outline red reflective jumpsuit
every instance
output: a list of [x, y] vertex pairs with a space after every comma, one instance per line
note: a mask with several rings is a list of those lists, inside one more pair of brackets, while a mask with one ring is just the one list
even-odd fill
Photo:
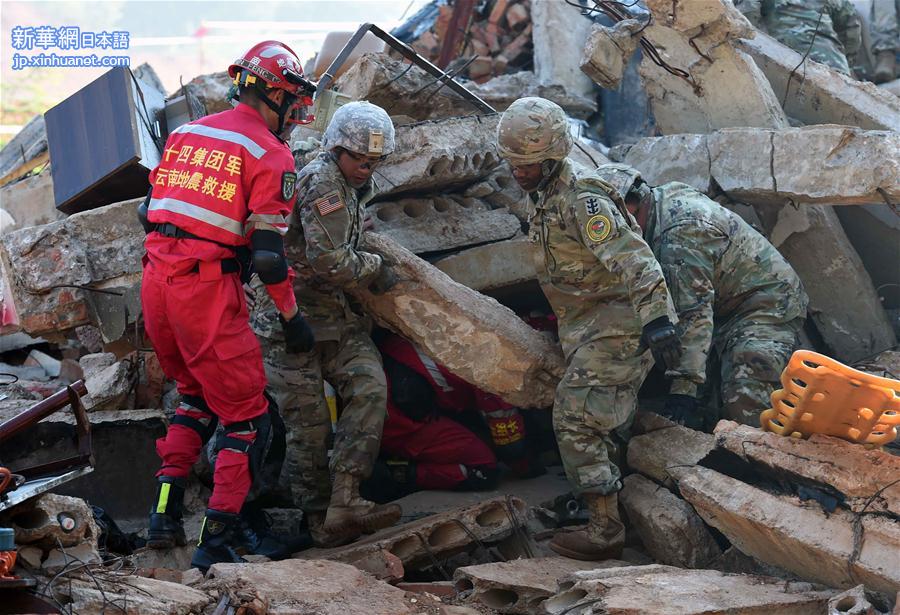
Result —
[[[284, 173], [294, 173], [294, 162], [288, 147], [273, 134], [258, 111], [242, 103], [234, 109], [202, 118], [178, 128], [169, 136], [159, 166], [149, 174], [153, 190], [148, 216], [150, 223], [168, 223], [204, 239], [174, 238], [154, 231], [147, 235], [141, 296], [146, 330], [166, 375], [176, 380], [180, 394], [202, 396], [223, 425], [249, 420], [266, 412], [269, 404], [263, 394], [266, 384], [259, 344], [248, 323], [248, 312], [238, 273], [222, 273], [221, 260], [234, 258], [233, 246], [246, 246], [254, 230], [271, 230], [284, 234], [294, 199], [291, 177], [285, 182]], [[252, 483], [246, 454], [227, 448], [218, 453], [209, 508], [230, 513], [238, 513]], [[203, 443], [197, 430], [174, 423], [156, 445], [163, 464], [157, 476], [185, 477], [198, 458]], [[279, 310], [289, 313], [295, 305], [291, 274], [287, 280], [266, 287]], [[182, 402], [177, 412], [195, 419], [204, 419], [204, 413]], [[255, 430], [231, 434], [248, 442], [255, 438]]]
[[[464, 426], [445, 416], [440, 416], [429, 422], [414, 421], [393, 404], [389, 381], [388, 411], [383, 430], [381, 447], [387, 454], [416, 461], [416, 486], [425, 489], [449, 489], [466, 479], [465, 470], [459, 466], [495, 468], [497, 464], [496, 456], [490, 447]], [[420, 352], [409, 341], [390, 333], [378, 346], [381, 352], [415, 371], [427, 379], [435, 393], [435, 403], [443, 412], [458, 413], [475, 408], [485, 415], [495, 446], [501, 447], [519, 442], [525, 438], [524, 420], [518, 410], [494, 395], [484, 392], [455, 375]]]

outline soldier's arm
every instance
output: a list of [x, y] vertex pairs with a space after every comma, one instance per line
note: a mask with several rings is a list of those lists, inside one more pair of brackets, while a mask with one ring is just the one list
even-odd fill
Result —
[[840, 39], [851, 67], [855, 64], [855, 58], [860, 49], [862, 42], [862, 26], [858, 15], [850, 0], [829, 0], [830, 15], [836, 31]]
[[627, 287], [630, 300], [643, 326], [660, 317], [670, 315], [668, 293], [661, 269], [650, 248], [639, 234], [632, 230], [626, 220], [608, 197], [590, 193], [580, 194], [574, 206], [574, 217], [582, 242], [598, 259], [601, 263], [617, 276]]
[[697, 387], [705, 382], [707, 360], [713, 340], [715, 291], [714, 287], [715, 263], [721, 256], [727, 244], [727, 237], [705, 225], [686, 224], [669, 228], [660, 236], [658, 254], [660, 263], [678, 314], [678, 327], [683, 348], [683, 353], [677, 369], [666, 372], [673, 377], [670, 393], [697, 396]]
[[301, 198], [298, 209], [306, 243], [306, 254], [310, 265], [317, 274], [328, 279], [330, 283], [348, 289], [369, 280], [380, 270], [382, 260], [380, 256], [355, 249], [347, 240], [350, 227], [353, 221], [338, 185], [330, 181], [318, 181]]
[[[280, 313], [287, 319], [297, 312], [296, 300], [293, 289], [294, 272], [288, 265], [284, 254], [283, 237], [288, 228], [287, 219], [295, 200], [292, 181], [296, 178], [293, 158], [286, 148], [267, 152], [250, 168], [241, 168], [247, 188], [249, 215], [244, 225], [244, 234], [250, 241], [252, 250], [262, 249], [281, 255], [283, 264], [270, 277], [278, 281], [266, 282], [265, 288]], [[289, 197], [285, 199], [285, 185], [290, 185]], [[241, 165], [248, 164], [246, 157]]]

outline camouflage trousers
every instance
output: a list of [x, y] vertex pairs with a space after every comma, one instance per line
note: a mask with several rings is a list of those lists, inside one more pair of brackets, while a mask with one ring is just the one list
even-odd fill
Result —
[[[308, 512], [326, 509], [330, 498], [331, 486], [330, 474], [346, 473], [365, 478], [370, 475], [379, 450], [386, 409], [386, 382], [380, 356], [367, 331], [351, 324], [341, 332], [340, 339], [317, 342], [313, 352], [293, 355], [285, 352], [283, 343], [262, 337], [264, 364], [269, 383], [269, 391], [275, 398], [281, 411], [287, 430], [287, 448], [281, 483], [290, 490], [293, 503]], [[325, 397], [323, 380], [327, 380], [335, 389], [343, 407], [338, 420], [330, 465], [327, 456], [327, 444], [331, 431], [331, 418]]]
[[730, 328], [727, 336], [723, 336], [715, 342], [720, 362], [722, 409], [723, 417], [743, 424], [759, 427], [759, 414], [770, 407], [770, 395], [776, 388], [780, 388], [780, 375], [794, 351], [799, 345], [798, 334], [803, 322], [802, 317], [782, 325], [771, 325], [749, 324], [743, 327]]
[[636, 410], [638, 390], [653, 364], [649, 351], [640, 353], [639, 336], [606, 338], [585, 344], [577, 349], [569, 360], [566, 373], [557, 388], [553, 410], [553, 425], [566, 474], [576, 494], [587, 493], [613, 494], [621, 488], [621, 472], [618, 466], [622, 446], [628, 439], [628, 432]]
[[871, 26], [872, 52], [877, 53], [883, 51], [895, 51], [900, 50], [900, 6], [900, 0], [873, 0], [871, 11]]

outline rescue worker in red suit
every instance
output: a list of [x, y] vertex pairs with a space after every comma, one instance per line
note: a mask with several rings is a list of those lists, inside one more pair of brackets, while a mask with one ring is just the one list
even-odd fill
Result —
[[264, 283], [280, 313], [289, 352], [307, 352], [313, 347], [313, 334], [299, 313], [292, 287], [293, 272], [286, 261], [282, 239], [294, 201], [295, 169], [291, 153], [284, 140], [294, 123], [301, 123], [313, 86], [305, 80], [297, 57], [289, 47], [273, 40], [257, 44], [228, 68], [240, 103], [234, 108], [178, 127], [169, 135], [159, 166], [150, 173], [151, 190], [141, 218], [147, 232], [141, 297], [146, 331], [166, 375], [176, 381], [182, 400], [165, 437], [156, 442], [161, 461], [157, 498], [151, 511], [148, 544], [158, 549], [186, 543], [181, 517], [185, 478], [219, 423], [224, 427], [217, 439], [213, 489], [191, 566], [206, 570], [212, 563], [244, 561], [236, 550], [242, 542], [239, 515], [272, 427], [260, 346], [248, 323], [248, 312], [241, 279], [251, 265]]
[[[388, 385], [388, 411], [383, 430], [381, 448], [383, 455], [411, 462], [406, 464], [391, 463], [395, 481], [404, 484], [406, 492], [418, 489], [448, 489], [471, 490], [494, 488], [498, 474], [497, 458], [507, 464], [518, 476], [535, 476], [543, 470], [526, 448], [524, 420], [518, 409], [494, 395], [485, 392], [456, 376], [443, 366], [435, 362], [404, 338], [388, 332], [377, 345], [383, 356]], [[459, 414], [474, 409], [482, 414], [490, 430], [494, 450], [467, 427], [447, 416]]]

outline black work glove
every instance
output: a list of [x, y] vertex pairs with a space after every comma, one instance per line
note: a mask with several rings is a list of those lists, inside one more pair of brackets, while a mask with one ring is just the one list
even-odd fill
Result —
[[311, 329], [299, 311], [291, 320], [285, 320], [279, 313], [279, 319], [282, 325], [285, 338], [285, 344], [287, 352], [291, 354], [306, 353], [313, 349], [315, 341], [313, 333]]
[[396, 285], [400, 279], [392, 266], [384, 260], [374, 280], [370, 283], [368, 288], [373, 294], [380, 295], [388, 291]]
[[666, 399], [664, 407], [661, 414], [679, 424], [684, 425], [693, 429], [701, 429], [702, 425], [702, 418], [698, 414], [698, 401], [694, 396], [679, 394], [670, 394]]
[[641, 339], [650, 349], [657, 364], [666, 369], [674, 369], [678, 364], [683, 351], [681, 343], [674, 325], [667, 316], [662, 316], [645, 325], [643, 329]]

